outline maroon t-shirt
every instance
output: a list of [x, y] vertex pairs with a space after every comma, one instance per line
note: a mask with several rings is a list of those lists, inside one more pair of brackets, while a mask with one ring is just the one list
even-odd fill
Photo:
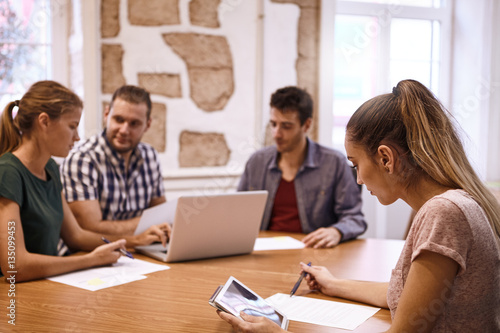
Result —
[[293, 180], [290, 183], [282, 178], [279, 185], [275, 198], [270, 221], [269, 230], [277, 231], [281, 231], [303, 233], [302, 229], [297, 206], [295, 188]]

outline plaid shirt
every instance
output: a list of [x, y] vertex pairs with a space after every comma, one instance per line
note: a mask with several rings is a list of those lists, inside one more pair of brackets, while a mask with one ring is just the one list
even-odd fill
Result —
[[113, 150], [108, 141], [104, 132], [100, 135], [93, 136], [81, 145], [72, 150], [61, 166], [61, 175], [65, 197], [68, 202], [88, 200], [98, 200], [102, 211], [102, 219], [107, 220], [125, 220], [141, 215], [143, 210], [149, 207], [151, 200], [164, 195], [161, 171], [157, 152], [148, 144], [140, 143], [132, 153], [130, 158], [128, 170], [125, 170], [125, 163], [122, 157]]

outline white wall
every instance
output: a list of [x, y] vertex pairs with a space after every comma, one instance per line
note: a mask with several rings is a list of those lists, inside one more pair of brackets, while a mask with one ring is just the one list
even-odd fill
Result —
[[466, 151], [475, 169], [484, 180], [499, 180], [500, 176], [498, 168], [498, 128], [500, 124], [498, 114], [500, 104], [497, 97], [500, 93], [499, 67], [500, 57], [498, 50], [498, 32], [500, 28], [498, 21], [499, 2], [495, 0], [468, 1], [464, 0], [457, 0], [455, 4], [455, 13], [453, 47], [451, 110], [464, 132], [463, 139]]
[[[183, 98], [170, 98], [158, 95], [151, 95], [154, 102], [167, 104], [167, 144], [166, 151], [160, 155], [164, 175], [168, 177], [178, 176], [211, 174], [213, 170], [205, 168], [190, 168], [186, 170], [179, 168], [178, 159], [180, 133], [184, 130], [204, 132], [216, 132], [224, 134], [231, 153], [230, 162], [230, 173], [238, 172], [243, 166], [249, 154], [240, 148], [243, 143], [252, 141], [255, 129], [255, 88], [257, 29], [257, 2], [249, 1], [233, 2], [234, 6], [224, 12], [220, 28], [208, 28], [191, 25], [189, 18], [189, 1], [183, 0], [179, 1], [181, 23], [177, 25], [168, 25], [156, 27], [143, 27], [130, 25], [127, 18], [127, 2], [122, 0], [120, 16], [121, 31], [117, 37], [102, 39], [106, 43], [121, 43], [124, 49], [124, 74], [127, 84], [138, 84], [137, 72], [180, 74]], [[219, 35], [227, 38], [232, 54], [235, 90], [223, 111], [207, 112], [200, 110], [190, 98], [190, 88], [187, 67], [183, 60], [163, 41], [162, 34], [184, 32]], [[224, 172], [223, 168], [213, 168], [219, 172]], [[110, 99], [111, 95], [105, 95], [104, 98]]]
[[[137, 72], [180, 74], [183, 98], [170, 98], [158, 95], [152, 95], [153, 102], [164, 103], [167, 107], [167, 141], [166, 151], [160, 155], [168, 198], [172, 198], [184, 193], [204, 191], [228, 191], [233, 190], [250, 154], [260, 147], [262, 128], [262, 110], [263, 37], [262, 22], [263, 0], [253, 1], [222, 1], [219, 7], [219, 17], [222, 25], [218, 28], [209, 28], [191, 25], [189, 18], [189, 0], [179, 0], [180, 24], [155, 27], [134, 26], [129, 23], [127, 12], [127, 0], [120, 0], [120, 31], [117, 37], [100, 39], [100, 0], [72, 0], [74, 12], [82, 14], [75, 21], [77, 37], [72, 37], [73, 43], [71, 49], [75, 57], [75, 67], [84, 64], [80, 74], [84, 78], [74, 81], [73, 89], [80, 91], [85, 101], [84, 118], [85, 138], [102, 131], [102, 101], [110, 101], [111, 95], [100, 93], [101, 71], [100, 43], [121, 44], [124, 50], [123, 63], [123, 71], [127, 84], [138, 84]], [[206, 34], [221, 35], [227, 38], [232, 54], [235, 89], [223, 111], [206, 112], [199, 109], [190, 98], [190, 88], [187, 67], [182, 59], [163, 41], [162, 34], [172, 32], [188, 32]], [[223, 167], [187, 168], [180, 168], [178, 162], [180, 133], [184, 130], [223, 133], [231, 153], [229, 163]]]
[[[227, 166], [218, 168], [181, 169], [170, 159], [177, 159], [173, 154], [168, 155], [164, 174], [165, 180], [164, 184], [167, 191], [167, 199], [190, 193], [211, 193], [235, 191], [247, 159], [255, 151], [263, 147], [266, 126], [269, 118], [269, 97], [279, 87], [296, 84], [297, 35], [300, 10], [297, 5], [273, 3], [269, 0], [258, 0], [256, 1], [234, 1], [222, 2], [219, 8], [219, 15], [221, 19], [221, 34], [227, 36], [233, 55], [235, 74], [235, 93], [219, 118], [208, 116], [198, 122], [191, 117], [185, 117], [184, 123], [176, 123], [175, 127], [189, 126], [194, 129], [197, 123], [199, 131], [207, 131], [211, 123], [219, 132], [222, 126], [227, 126], [234, 132], [232, 136], [225, 135], [232, 142], [231, 151], [231, 160]], [[167, 113], [185, 109], [180, 100], [178, 103], [170, 105]], [[179, 133], [169, 134], [168, 142], [175, 140]], [[170, 146], [166, 150], [173, 149], [175, 151], [179, 148]]]
[[500, 23], [498, 19], [500, 15], [500, 3], [496, 0], [485, 0], [473, 2], [465, 0], [457, 0], [456, 4], [453, 69], [452, 92], [452, 111], [465, 133], [464, 140], [468, 156], [483, 180], [490, 181], [500, 181], [500, 129], [500, 34]]
[[[234, 191], [246, 161], [253, 152], [262, 147], [268, 118], [270, 94], [279, 87], [296, 84], [295, 62], [297, 57], [297, 28], [300, 11], [298, 5], [273, 3], [269, 0], [241, 1], [221, 1], [219, 8], [220, 27], [215, 29], [191, 25], [189, 18], [189, 0], [179, 0], [180, 24], [155, 27], [143, 27], [130, 25], [127, 16], [127, 0], [120, 0], [120, 31], [117, 37], [100, 39], [100, 0], [72, 0], [74, 14], [80, 13], [73, 22], [75, 34], [70, 40], [74, 68], [72, 87], [82, 95], [85, 101], [83, 121], [85, 138], [102, 131], [102, 101], [110, 101], [111, 95], [100, 93], [101, 71], [100, 43], [121, 44], [124, 48], [123, 71], [127, 84], [137, 84], [137, 72], [164, 72], [180, 75], [183, 98], [171, 98], [152, 94], [152, 101], [167, 104], [167, 142], [166, 151], [160, 155], [168, 198], [173, 198], [185, 193]], [[227, 38], [232, 54], [235, 85], [234, 92], [223, 111], [205, 112], [199, 109], [190, 98], [190, 88], [187, 67], [181, 58], [172, 51], [163, 41], [162, 34], [171, 32], [188, 32], [221, 35]], [[179, 138], [182, 130], [223, 133], [231, 152], [229, 163], [222, 167], [180, 168], [178, 164]], [[78, 66], [84, 66], [78, 74]]]
[[492, 24], [491, 31], [491, 69], [489, 103], [488, 139], [487, 163], [486, 178], [489, 181], [500, 181], [500, 33], [500, 22], [498, 19], [500, 16], [500, 1], [490, 1], [491, 5], [490, 18]]
[[263, 71], [262, 94], [263, 98], [261, 108], [263, 112], [262, 117], [262, 129], [264, 129], [269, 120], [269, 103], [271, 94], [276, 90], [285, 86], [293, 85], [297, 85], [297, 76], [295, 66], [297, 58], [298, 21], [300, 14], [300, 10], [298, 6], [293, 4], [286, 4], [272, 3], [268, 0], [264, 0], [264, 6], [263, 63]]

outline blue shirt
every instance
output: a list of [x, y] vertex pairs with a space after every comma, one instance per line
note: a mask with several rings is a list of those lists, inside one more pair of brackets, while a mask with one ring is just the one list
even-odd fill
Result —
[[[341, 232], [343, 241], [355, 238], [366, 230], [367, 226], [361, 211], [362, 202], [361, 197], [361, 191], [354, 178], [351, 170], [344, 155], [337, 151], [320, 145], [307, 138], [307, 155], [294, 180], [298, 209], [302, 229], [306, 234], [322, 227], [335, 227]], [[238, 191], [261, 190], [267, 190], [269, 194], [261, 225], [261, 230], [268, 230], [274, 200], [282, 175], [278, 165], [279, 155], [275, 146], [271, 146], [262, 149], [253, 154], [247, 162], [245, 170], [238, 186]]]
[[129, 162], [129, 166], [126, 171], [124, 159], [110, 146], [104, 131], [101, 135], [93, 136], [81, 145], [72, 150], [61, 166], [61, 174], [65, 197], [68, 202], [88, 200], [99, 200], [103, 220], [125, 220], [141, 215], [144, 209], [149, 207], [152, 199], [163, 196], [164, 192], [161, 170], [157, 152], [149, 144], [141, 143], [132, 151]]

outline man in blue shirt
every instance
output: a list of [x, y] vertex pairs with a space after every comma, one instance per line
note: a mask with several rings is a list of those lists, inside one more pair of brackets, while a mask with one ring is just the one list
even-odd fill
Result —
[[355, 238], [366, 230], [367, 226], [361, 211], [361, 192], [344, 155], [337, 151], [317, 144], [306, 136], [312, 122], [313, 101], [306, 91], [296, 87], [286, 87], [277, 90], [271, 97], [270, 124], [275, 145], [261, 149], [253, 154], [248, 161], [238, 187], [238, 191], [259, 190], [267, 190], [269, 195], [261, 226], [261, 230], [270, 230], [308, 233], [302, 241], [310, 248], [335, 247], [340, 242]]

